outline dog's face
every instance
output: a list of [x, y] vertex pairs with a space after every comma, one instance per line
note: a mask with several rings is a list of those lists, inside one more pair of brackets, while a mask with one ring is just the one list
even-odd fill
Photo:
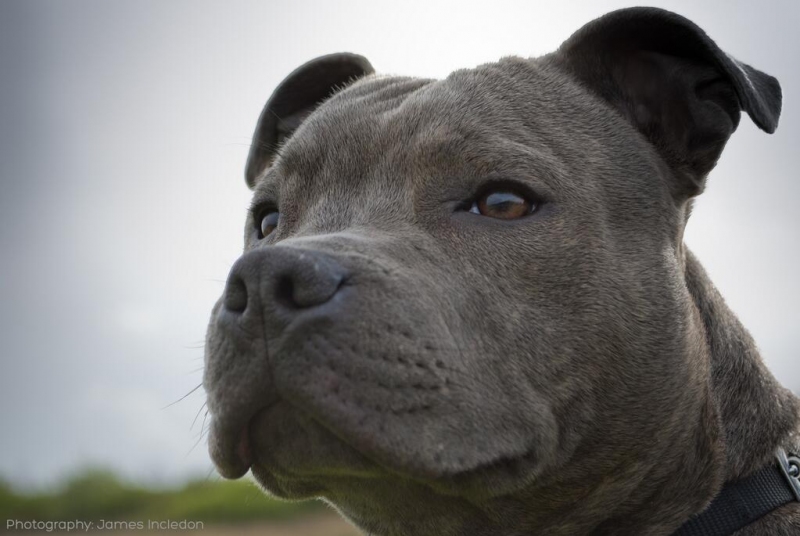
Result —
[[[701, 331], [682, 277], [682, 233], [691, 202], [745, 108], [769, 130], [772, 117], [746, 104], [739, 76], [769, 78], [745, 66], [706, 61], [721, 54], [703, 34], [691, 45], [703, 51], [686, 60], [664, 36], [660, 49], [645, 45], [631, 10], [586, 27], [554, 54], [536, 59], [509, 58], [437, 80], [371, 76], [364, 58], [347, 55], [326, 57], [300, 68], [267, 105], [249, 162], [253, 202], [245, 227], [245, 248], [212, 315], [208, 333], [205, 382], [212, 420], [211, 453], [223, 476], [238, 477], [249, 469], [270, 493], [289, 498], [325, 497], [361, 527], [380, 533], [452, 533], [465, 523], [493, 523], [481, 506], [503, 497], [530, 497], [552, 485], [581, 494], [582, 482], [603, 477], [639, 458], [660, 437], [684, 437], [699, 424], [681, 417], [696, 413], [709, 378]], [[654, 10], [661, 23], [700, 31], [679, 17]]]

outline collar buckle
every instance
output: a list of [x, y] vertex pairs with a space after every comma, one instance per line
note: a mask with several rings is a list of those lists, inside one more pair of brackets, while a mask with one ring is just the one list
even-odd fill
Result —
[[778, 465], [782, 473], [790, 487], [794, 495], [796, 501], [800, 501], [800, 457], [794, 455], [786, 452], [782, 447], [776, 450], [776, 457], [778, 461]]

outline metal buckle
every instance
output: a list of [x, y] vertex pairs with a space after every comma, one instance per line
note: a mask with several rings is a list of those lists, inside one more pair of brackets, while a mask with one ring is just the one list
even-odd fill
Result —
[[788, 454], [783, 448], [778, 448], [776, 452], [776, 457], [781, 471], [793, 492], [796, 501], [800, 501], [800, 457], [796, 456], [791, 453]]

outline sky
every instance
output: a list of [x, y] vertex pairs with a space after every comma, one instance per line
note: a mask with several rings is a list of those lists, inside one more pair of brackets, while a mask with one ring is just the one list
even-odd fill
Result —
[[[170, 406], [201, 382], [204, 335], [210, 310], [241, 247], [243, 222], [250, 198], [242, 174], [255, 122], [272, 89], [294, 68], [316, 56], [347, 50], [365, 55], [380, 73], [442, 78], [456, 68], [471, 67], [508, 55], [535, 56], [552, 51], [578, 27], [607, 11], [634, 4], [612, 1], [378, 2], [274, 1], [84, 1], [0, 0], [0, 431], [0, 477], [30, 489], [50, 485], [86, 465], [103, 465], [139, 482], [167, 485], [188, 477], [214, 475], [200, 431], [202, 416], [192, 425], [205, 399], [202, 388]], [[744, 117], [695, 207], [685, 238], [733, 309], [754, 336], [769, 367], [784, 384], [800, 394], [800, 314], [800, 213], [796, 208], [800, 192], [800, 73], [796, 67], [800, 44], [800, 2], [766, 1], [653, 2], [696, 21], [729, 54], [779, 78], [784, 90], [784, 110], [778, 131], [770, 137]]]

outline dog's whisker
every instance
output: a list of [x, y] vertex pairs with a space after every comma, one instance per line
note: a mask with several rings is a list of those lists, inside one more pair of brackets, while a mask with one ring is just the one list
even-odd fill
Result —
[[208, 431], [210, 427], [208, 428], [206, 428], [206, 424], [207, 418], [209, 414], [209, 410], [207, 409], [204, 415], [203, 420], [201, 426], [201, 431]]
[[197, 440], [192, 446], [186, 454], [185, 456], [188, 457], [194, 450], [202, 441], [206, 436], [207, 435], [201, 433], [198, 438]]
[[242, 142], [229, 142], [227, 143], [222, 143], [218, 145], [221, 147], [245, 147], [251, 150], [254, 145], [252, 143]]
[[[192, 422], [191, 426], [190, 427], [190, 431], [192, 430], [198, 419], [200, 414], [207, 405], [207, 401], [205, 401], [201, 406], [198, 411]], [[201, 425], [201, 429], [202, 431], [202, 427]]]
[[[211, 480], [212, 476], [216, 471], [216, 470], [213, 466], [209, 471], [204, 480], [207, 482]], [[218, 474], [215, 479], [215, 481], [220, 481], [220, 477]]]
[[203, 386], [202, 381], [201, 383], [188, 392], [188, 393], [177, 400], [161, 408], [163, 410], [168, 408], [182, 401], [199, 389]]

